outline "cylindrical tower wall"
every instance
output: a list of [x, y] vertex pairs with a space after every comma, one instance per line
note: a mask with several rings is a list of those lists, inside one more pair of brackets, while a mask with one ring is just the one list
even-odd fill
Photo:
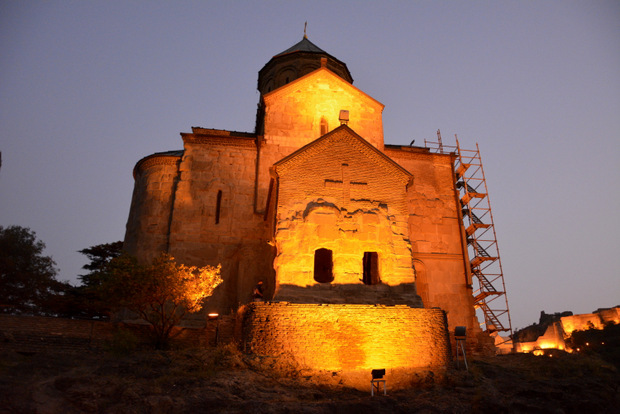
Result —
[[161, 252], [167, 252], [170, 220], [175, 190], [175, 184], [178, 174], [178, 166], [181, 156], [151, 156], [142, 160], [137, 164], [134, 172], [135, 182], [130, 211], [125, 233], [124, 249], [142, 261], [149, 261]]

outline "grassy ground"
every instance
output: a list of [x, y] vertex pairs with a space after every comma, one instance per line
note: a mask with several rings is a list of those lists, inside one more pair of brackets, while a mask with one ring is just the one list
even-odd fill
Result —
[[325, 379], [300, 375], [296, 367], [280, 365], [278, 360], [244, 356], [230, 346], [202, 350], [119, 352], [80, 354], [39, 353], [30, 355], [6, 352], [0, 356], [0, 413], [194, 413], [198, 412], [249, 413], [466, 413], [474, 412], [533, 413], [594, 413], [615, 412], [620, 405], [620, 378], [617, 367], [594, 354], [580, 355], [557, 353], [552, 356], [510, 355], [470, 361], [470, 371], [451, 370], [441, 383], [428, 383], [416, 389], [389, 392], [389, 396], [371, 397], [367, 393], [351, 389], [338, 388]]

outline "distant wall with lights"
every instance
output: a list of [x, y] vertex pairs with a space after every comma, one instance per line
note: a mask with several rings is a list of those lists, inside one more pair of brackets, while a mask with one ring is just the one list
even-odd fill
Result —
[[539, 336], [535, 341], [519, 341], [515, 342], [514, 347], [515, 352], [529, 353], [547, 349], [555, 349], [566, 350], [570, 352], [574, 351], [567, 346], [566, 341], [575, 331], [583, 331], [591, 329], [596, 329], [601, 330], [608, 324], [620, 324], [620, 306], [608, 309], [602, 309], [593, 313], [572, 315], [562, 317], [557, 321], [550, 323], [547, 327], [543, 335]]
[[243, 345], [246, 351], [259, 355], [289, 358], [306, 369], [333, 371], [345, 379], [345, 385], [367, 390], [372, 369], [386, 369], [386, 378], [391, 389], [409, 385], [414, 372], [429, 371], [442, 372], [451, 360], [450, 348], [445, 313], [438, 309], [411, 308], [407, 306], [294, 304], [282, 302], [278, 303], [253, 303], [247, 306], [243, 315]]

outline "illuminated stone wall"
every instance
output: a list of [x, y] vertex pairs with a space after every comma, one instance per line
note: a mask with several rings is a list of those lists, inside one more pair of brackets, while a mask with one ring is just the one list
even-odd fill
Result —
[[593, 329], [603, 329], [606, 323], [613, 323], [620, 324], [620, 308], [616, 307], [611, 309], [605, 310], [599, 312], [587, 314], [580, 314], [561, 318], [562, 327], [566, 335], [571, 335], [573, 331]]
[[179, 167], [180, 172], [174, 203], [174, 209], [171, 224], [169, 253], [181, 262], [199, 266], [221, 264], [223, 283], [216, 290], [207, 307], [207, 311], [216, 310], [225, 314], [240, 304], [251, 300], [252, 289], [259, 280], [264, 279], [268, 289], [273, 290], [272, 247], [266, 243], [268, 231], [263, 215], [255, 213], [256, 160], [257, 154], [256, 138], [253, 134], [237, 133], [199, 128], [193, 128], [193, 134], [183, 134], [185, 153]]
[[451, 332], [457, 326], [466, 326], [471, 337], [480, 332], [479, 324], [474, 312], [471, 278], [460, 213], [460, 205], [457, 199], [454, 184], [453, 157], [448, 154], [432, 154], [421, 148], [400, 147], [390, 146], [385, 148], [385, 153], [401, 165], [415, 177], [408, 195], [408, 232], [411, 243], [416, 274], [417, 290], [427, 308], [438, 307], [446, 311]]
[[378, 149], [383, 149], [384, 144], [383, 137], [382, 112], [384, 105], [325, 68], [321, 68], [263, 96], [265, 109], [264, 128], [264, 144], [261, 148], [258, 173], [258, 206], [266, 206], [270, 178], [269, 168], [274, 164], [303, 146], [325, 134], [321, 127], [324, 120], [327, 133], [340, 126], [339, 116], [341, 110], [349, 110], [349, 119], [348, 126]]
[[540, 336], [534, 341], [520, 342], [516, 342], [514, 346], [515, 352], [535, 352], [539, 350], [550, 349], [556, 349], [572, 351], [566, 348], [565, 340], [569, 338], [574, 331], [582, 331], [592, 329], [604, 329], [606, 324], [620, 324], [620, 306], [608, 309], [602, 309], [594, 313], [582, 314], [561, 317], [560, 320], [549, 324], [544, 334]]
[[127, 224], [124, 246], [125, 250], [143, 260], [152, 260], [160, 251], [165, 251], [167, 247], [170, 218], [174, 196], [174, 182], [178, 173], [178, 166], [181, 156], [159, 155], [145, 157], [136, 166], [134, 171], [135, 183], [130, 212]]
[[223, 283], [216, 289], [205, 310], [225, 313], [250, 300], [253, 287], [261, 279], [265, 281], [268, 294], [274, 289], [273, 267], [273, 247], [267, 244], [268, 230], [263, 214], [255, 214], [256, 162], [257, 156], [256, 135], [193, 127], [193, 133], [183, 134], [184, 148], [182, 157], [158, 154], [145, 158], [136, 167], [134, 194], [127, 227], [124, 249], [144, 260], [150, 260], [161, 252], [168, 252], [180, 263], [198, 266], [221, 264]]
[[[247, 238], [257, 238], [256, 229], [264, 220], [254, 214], [254, 192], [256, 147], [254, 137], [217, 136], [214, 130], [196, 131], [194, 134], [184, 134], [184, 155], [179, 167], [180, 172], [174, 204], [174, 214], [171, 227], [170, 242], [175, 248], [175, 253], [193, 261], [204, 259], [204, 243], [237, 243]], [[218, 195], [221, 191], [218, 210]]]
[[516, 342], [514, 345], [515, 352], [530, 352], [539, 349], [557, 349], [564, 350], [566, 346], [564, 334], [561, 322], [550, 323], [545, 332], [545, 333], [537, 338], [536, 341], [524, 342]]
[[327, 122], [327, 133], [340, 125], [339, 116], [341, 110], [348, 110], [350, 119], [348, 125], [378, 149], [383, 150], [382, 104], [325, 68], [321, 68], [273, 91], [264, 95], [265, 109], [265, 138], [269, 144], [299, 148], [325, 134], [321, 132], [321, 120]]
[[253, 303], [246, 307], [243, 324], [243, 342], [246, 352], [262, 355], [290, 358], [300, 365], [310, 369], [336, 372], [345, 378], [345, 386], [358, 386], [364, 390], [368, 390], [370, 369], [386, 369], [386, 378], [391, 389], [407, 385], [412, 379], [413, 373], [425, 370], [441, 372], [451, 361], [449, 341], [444, 312], [437, 309], [424, 309], [401, 306], [347, 305], [320, 305], [277, 303]]
[[[318, 283], [314, 277], [315, 250], [322, 248], [333, 251], [333, 284], [362, 285], [362, 260], [365, 252], [376, 252], [378, 256], [378, 267], [381, 283], [391, 286], [415, 282], [411, 258], [411, 249], [407, 234], [407, 211], [406, 194], [411, 175], [378, 152], [345, 126], [341, 127], [275, 165], [275, 171], [278, 176], [278, 199], [275, 236], [277, 255], [274, 265], [279, 290], [283, 285], [310, 286]], [[287, 301], [277, 293], [276, 298]], [[374, 303], [381, 303], [378, 298]]]

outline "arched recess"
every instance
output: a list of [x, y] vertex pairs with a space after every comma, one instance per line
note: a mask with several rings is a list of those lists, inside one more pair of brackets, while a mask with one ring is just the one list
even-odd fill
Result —
[[333, 273], [333, 260], [332, 251], [324, 248], [320, 248], [315, 250], [314, 257], [314, 280], [320, 283], [330, 283], [334, 280]]
[[417, 294], [419, 295], [423, 302], [425, 308], [429, 308], [433, 306], [430, 300], [430, 287], [428, 277], [428, 273], [425, 265], [422, 261], [418, 259], [414, 259], [413, 262], [415, 273], [415, 282]]
[[273, 77], [270, 77], [265, 83], [266, 87], [265, 88], [266, 92], [271, 92], [274, 88], [275, 90], [275, 82]]
[[277, 73], [276, 77], [276, 83], [277, 87], [279, 87], [287, 84], [298, 78], [296, 69], [292, 66], [287, 66]]

